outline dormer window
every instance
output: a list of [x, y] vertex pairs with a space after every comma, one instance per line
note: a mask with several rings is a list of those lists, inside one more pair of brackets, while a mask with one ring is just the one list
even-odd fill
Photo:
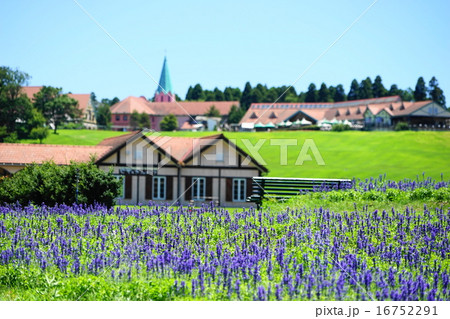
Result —
[[276, 116], [275, 112], [272, 112], [269, 117], [269, 118], [274, 119], [272, 118], [277, 118], [277, 114]]
[[340, 114], [339, 110], [336, 110], [335, 116], [338, 117], [336, 116], [340, 116]]
[[361, 111], [359, 107], [356, 112], [356, 114], [361, 114]]
[[350, 111], [348, 108], [345, 114], [345, 115], [349, 116], [347, 115], [350, 115]]
[[252, 119], [258, 118], [257, 117], [257, 116], [255, 112], [253, 112], [250, 117]]

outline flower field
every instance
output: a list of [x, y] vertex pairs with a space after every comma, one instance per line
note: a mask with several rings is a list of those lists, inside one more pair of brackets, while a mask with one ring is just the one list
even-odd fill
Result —
[[[323, 205], [299, 205], [273, 208], [232, 210], [208, 205], [199, 208], [187, 207], [149, 206], [113, 208], [58, 205], [54, 207], [12, 206], [0, 206], [0, 299], [5, 300], [450, 300], [450, 208], [448, 204], [449, 184], [444, 182], [424, 184], [386, 183], [382, 186], [373, 181], [361, 182], [353, 191], [319, 193], [330, 197], [322, 199]], [[398, 205], [394, 201], [389, 203], [364, 200], [346, 201], [351, 209], [334, 209], [332, 201], [336, 194], [369, 193], [385, 196], [395, 190], [397, 194], [427, 193], [430, 199], [438, 192], [438, 200], [429, 205], [420, 200], [414, 205]]]

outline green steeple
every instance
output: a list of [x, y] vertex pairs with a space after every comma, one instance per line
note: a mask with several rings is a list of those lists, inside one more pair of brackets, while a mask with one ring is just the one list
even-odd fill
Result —
[[163, 92], [164, 94], [173, 93], [173, 91], [167, 62], [167, 58], [165, 56], [163, 66], [159, 82], [159, 85], [156, 91], [156, 94]]

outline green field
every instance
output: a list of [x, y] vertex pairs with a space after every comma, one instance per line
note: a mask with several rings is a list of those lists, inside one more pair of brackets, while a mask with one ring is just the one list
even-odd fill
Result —
[[[126, 132], [111, 131], [99, 130], [88, 130], [84, 129], [78, 130], [73, 130], [61, 129], [57, 131], [57, 134], [49, 133], [49, 136], [42, 143], [49, 144], [78, 145], [95, 145], [102, 141], [103, 139], [120, 135], [128, 133]], [[39, 140], [33, 140], [25, 139], [20, 141], [22, 143], [39, 143]]]
[[[245, 140], [254, 145], [260, 140], [264, 141], [259, 151], [261, 157], [269, 171], [269, 176], [292, 177], [343, 178], [360, 178], [377, 177], [381, 174], [386, 174], [387, 178], [396, 180], [406, 178], [415, 178], [423, 173], [427, 176], [437, 179], [441, 179], [441, 172], [444, 176], [444, 180], [448, 180], [450, 176], [450, 132], [361, 132], [357, 131], [339, 132], [304, 131], [256, 132], [255, 133], [225, 132], [226, 136], [237, 143], [237, 145], [247, 151]], [[44, 143], [55, 144], [95, 145], [105, 138], [123, 134], [125, 132], [80, 130], [60, 130], [58, 135], [51, 134]], [[306, 139], [312, 139], [323, 159], [325, 165], [318, 165], [311, 151], [308, 152], [313, 161], [306, 161], [301, 165], [294, 165]], [[270, 144], [276, 139], [286, 139], [290, 143], [296, 143], [297, 145], [287, 147], [287, 165], [282, 165], [280, 158], [280, 146]], [[216, 132], [163, 132], [169, 136], [203, 136], [217, 134]]]
[[[386, 174], [387, 178], [396, 180], [406, 178], [415, 178], [423, 173], [427, 176], [440, 180], [442, 172], [446, 181], [450, 178], [450, 132], [362, 132], [356, 131], [338, 132], [304, 131], [278, 132], [244, 133], [236, 132], [224, 133], [229, 138], [236, 141], [237, 145], [247, 151], [243, 140], [248, 138], [253, 146], [261, 139], [266, 139], [259, 152], [269, 171], [269, 176], [292, 177], [339, 178], [360, 178], [377, 177], [381, 174]], [[294, 165], [306, 139], [312, 139], [317, 147], [326, 165], [318, 165], [311, 151], [308, 152], [313, 161], [306, 161], [301, 165]], [[272, 145], [270, 139], [291, 139], [297, 141], [297, 146], [287, 146], [287, 165], [282, 165], [280, 159], [280, 146]], [[202, 136], [212, 134], [207, 132], [192, 133], [188, 132], [164, 133], [171, 136]]]

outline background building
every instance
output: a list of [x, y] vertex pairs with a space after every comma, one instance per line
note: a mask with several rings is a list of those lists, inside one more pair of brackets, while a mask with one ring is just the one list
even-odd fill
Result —
[[252, 128], [256, 129], [281, 128], [286, 128], [287, 124], [291, 128], [296, 128], [295, 123], [309, 125], [313, 125], [345, 123], [358, 128], [375, 129], [393, 129], [398, 122], [406, 122], [413, 129], [450, 129], [450, 112], [443, 107], [433, 101], [405, 102], [398, 96], [330, 103], [253, 103], [240, 122], [241, 129], [247, 129]]
[[[82, 116], [80, 120], [82, 121], [84, 127], [88, 129], [97, 129], [97, 124], [96, 120], [94, 107], [93, 107], [90, 94], [75, 94], [69, 93], [68, 96], [78, 101], [78, 107], [82, 112]], [[22, 92], [26, 94], [28, 98], [32, 101], [34, 100], [34, 94], [38, 93], [41, 90], [43, 86], [26, 86], [22, 88]]]
[[[148, 100], [144, 97], [136, 97], [130, 96], [115, 104], [111, 107], [112, 127], [115, 130], [129, 131], [134, 129], [131, 125], [130, 117], [133, 112], [144, 113], [149, 115], [151, 129], [158, 131], [160, 130], [160, 123], [165, 116], [172, 114], [177, 117], [178, 125], [178, 129], [189, 130], [197, 130], [200, 126], [206, 127], [205, 119], [197, 119], [196, 117], [205, 115], [213, 105], [218, 111], [223, 122], [234, 104], [239, 108], [239, 101], [176, 101], [174, 92], [172, 87], [167, 60], [165, 57], [160, 78], [159, 85], [154, 95], [153, 102]], [[213, 126], [207, 129], [212, 130]]]

